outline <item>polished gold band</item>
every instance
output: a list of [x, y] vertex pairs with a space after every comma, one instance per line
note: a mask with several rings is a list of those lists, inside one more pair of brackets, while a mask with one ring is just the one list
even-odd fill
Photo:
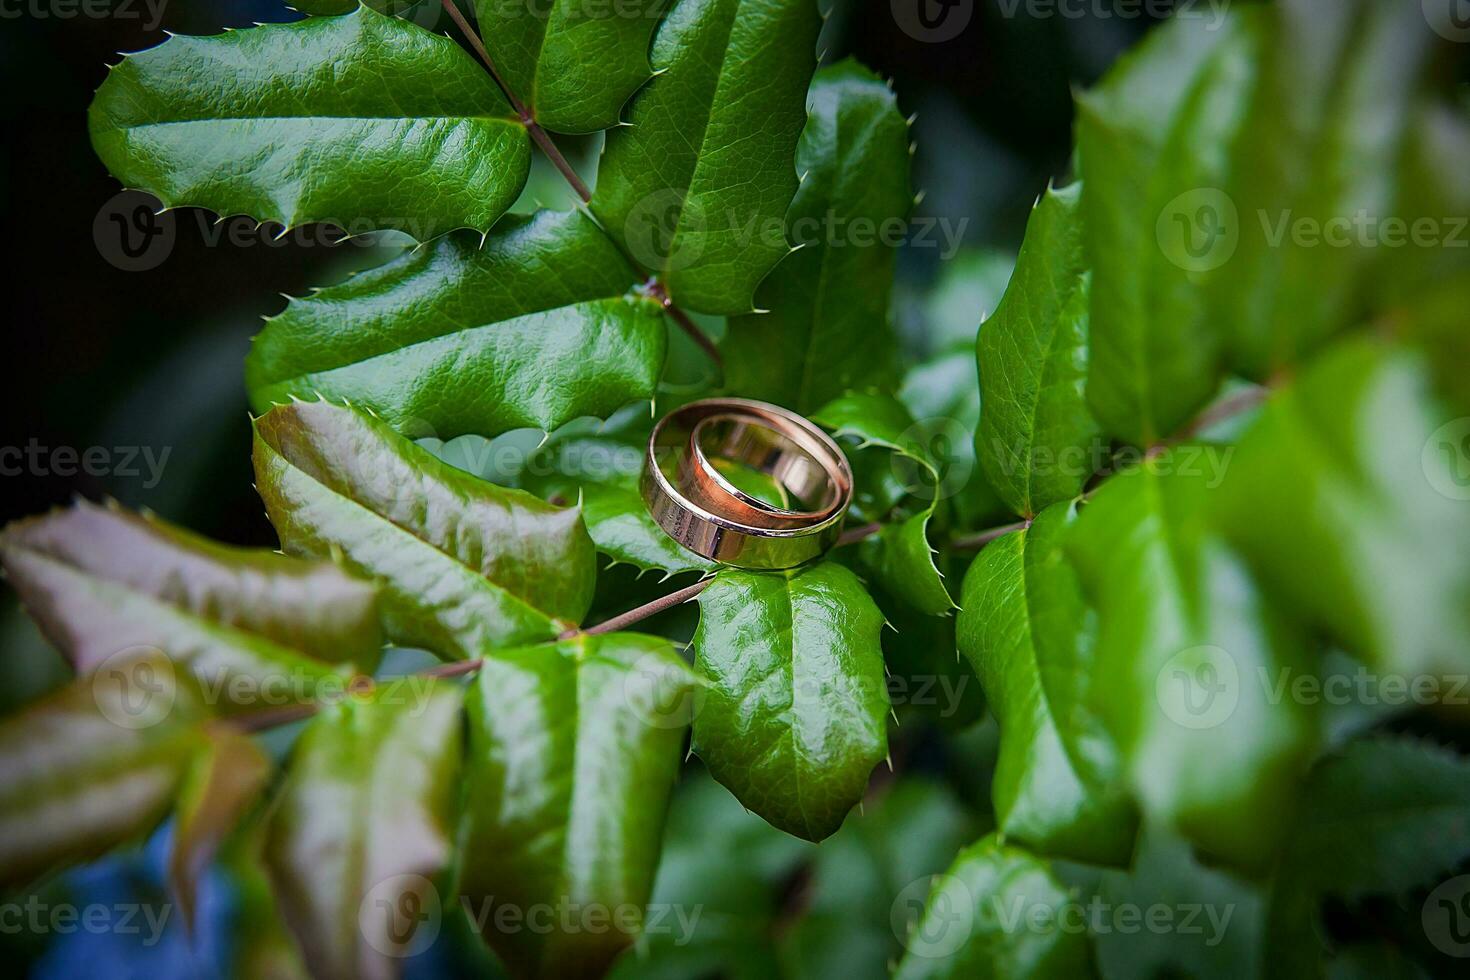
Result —
[[[682, 546], [711, 560], [746, 568], [777, 569], [796, 567], [821, 556], [836, 543], [852, 493], [852, 474], [845, 456], [833, 440], [805, 418], [772, 404], [746, 399], [722, 398], [694, 402], [670, 413], [656, 425], [649, 442], [641, 486], [644, 499], [656, 523]], [[769, 476], [801, 507], [781, 507], [760, 500], [737, 487], [714, 464], [721, 459], [737, 462]]]

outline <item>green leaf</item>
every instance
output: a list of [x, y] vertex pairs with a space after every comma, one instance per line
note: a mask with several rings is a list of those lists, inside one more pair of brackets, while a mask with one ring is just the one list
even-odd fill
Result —
[[664, 361], [667, 337], [660, 305], [630, 290], [636, 273], [586, 214], [543, 211], [531, 216], [509, 215], [488, 238], [465, 234], [447, 236], [343, 283], [295, 300], [258, 335], [247, 362], [247, 385], [258, 412], [294, 397], [348, 400], [372, 410], [400, 430], [416, 436], [428, 431], [444, 439], [467, 433], [491, 436], [519, 427], [554, 428], [580, 415], [608, 415], [630, 401], [651, 399]]
[[1318, 722], [1308, 705], [1278, 694], [1275, 684], [1316, 666], [1314, 651], [1303, 632], [1277, 607], [1274, 594], [1260, 592], [1241, 559], [1206, 531], [1205, 506], [1223, 465], [1218, 447], [1185, 444], [1146, 459], [1142, 465], [1111, 478], [1084, 507], [1066, 545], [1098, 618], [1094, 699], [1121, 752], [1127, 776], [1144, 811], [1213, 855], [1246, 867], [1260, 867], [1275, 851], [1282, 822], [1318, 737]]
[[826, 562], [789, 572], [763, 574], [725, 569], [699, 596], [701, 619], [694, 641], [697, 668], [712, 685], [694, 722], [694, 748], [716, 778], [748, 807], [782, 830], [816, 842], [832, 834], [861, 798], [873, 768], [886, 757], [888, 700], [879, 638], [883, 617], [854, 574], [841, 566]]
[[1254, 427], [1244, 436], [1221, 492], [1221, 522], [1234, 543], [1251, 559], [1264, 584], [1370, 666], [1409, 677], [1436, 672], [1463, 674], [1469, 662], [1463, 638], [1470, 634], [1470, 568], [1464, 545], [1470, 534], [1464, 443], [1470, 424], [1435, 401], [1429, 367], [1423, 355], [1364, 337], [1337, 346], [1308, 368], [1295, 384], [1275, 394]]
[[[1061, 919], [1073, 901], [1046, 863], [1020, 848], [1003, 845], [993, 833], [962, 851], [946, 873], [936, 876], [921, 918], [905, 944], [908, 951], [895, 973], [896, 980], [920, 980], [924, 978], [965, 978], [969, 980], [1050, 980], [1057, 977], [1084, 978], [1094, 975], [1086, 932], [1074, 928], [1075, 915]], [[912, 899], [923, 901], [922, 893]]]
[[[1188, 977], [1194, 980], [1245, 980], [1251, 978], [1300, 975], [1271, 969], [1263, 947], [1267, 907], [1266, 897], [1258, 886], [1200, 862], [1187, 841], [1147, 826], [1141, 834], [1130, 868], [1104, 871], [1076, 902], [1087, 905], [1087, 923], [1096, 927], [1091, 937], [1100, 974], [1107, 977]], [[1082, 868], [1072, 866], [1058, 869], [1068, 881]], [[1146, 919], [1143, 928], [1131, 927], [1134, 915]]]
[[68, 864], [92, 859], [121, 844], [142, 838], [164, 817], [196, 751], [204, 744], [196, 692], [177, 682], [166, 658], [144, 654], [94, 679], [76, 681], [0, 722], [0, 883], [15, 887]]
[[921, 778], [907, 778], [888, 789], [814, 853], [803, 915], [780, 934], [782, 956], [791, 977], [843, 977], [888, 976], [885, 965], [900, 958], [902, 935], [894, 912], [906, 911], [895, 903], [895, 895], [922, 900], [931, 877], [945, 870], [957, 852], [977, 835], [977, 822], [943, 785]]
[[[635, 940], [655, 874], [669, 796], [678, 772], [685, 729], [699, 681], [667, 640], [637, 634], [579, 635], [557, 643], [499, 651], [487, 658], [469, 700], [470, 742], [466, 774], [460, 890], [480, 933], [517, 976], [600, 975], [616, 954]], [[608, 928], [527, 928], [533, 909], [572, 908], [579, 923], [597, 915]], [[527, 917], [511, 923], [504, 910]]]
[[361, 0], [361, 4], [356, 0], [293, 0], [291, 7], [303, 13], [315, 16], [339, 15], [352, 12], [360, 5], [368, 7], [381, 13], [401, 15], [424, 3], [434, 2], [434, 0]]
[[[945, 732], [960, 732], [973, 726], [985, 716], [985, 699], [982, 686], [969, 662], [958, 656], [955, 631], [956, 619], [953, 615], [931, 615], [920, 612], [908, 601], [896, 599], [870, 584], [870, 591], [891, 628], [882, 634], [882, 646], [888, 674], [887, 684], [897, 723], [902, 728], [916, 721], [923, 725], [935, 725]], [[951, 571], [963, 571], [963, 557], [951, 555], [940, 558], [948, 561]]]
[[789, 250], [783, 218], [797, 187], [794, 153], [805, 118], [805, 95], [813, 71], [820, 18], [813, 0], [677, 0], [655, 36], [651, 54], [656, 76], [634, 96], [628, 115], [629, 125], [608, 133], [591, 210], [636, 261], [659, 278], [675, 301], [685, 309], [712, 314], [750, 313], [756, 285]]
[[1084, 255], [1079, 184], [1058, 190], [1049, 188], [1033, 210], [1015, 271], [997, 310], [980, 331], [976, 345], [985, 410], [980, 419], [976, 452], [991, 485], [1015, 512], [1029, 519], [1051, 504], [1077, 496], [1096, 467], [1087, 464], [1101, 434], [1085, 401], [1088, 354], [1088, 306], [1090, 276]]
[[126, 186], [148, 191], [169, 207], [200, 206], [224, 215], [240, 214], [289, 226], [327, 221], [355, 234], [382, 228], [398, 229], [424, 242], [456, 227], [487, 231], [517, 198], [530, 170], [530, 139], [489, 76], [453, 41], [363, 7], [349, 14], [235, 31], [213, 37], [176, 36], [115, 66], [88, 112], [93, 145], [104, 164]]
[[[717, 973], [735, 980], [764, 980], [779, 971], [771, 934], [781, 910], [780, 890], [810, 850], [809, 845], [777, 830], [741, 806], [727, 791], [696, 768], [683, 779], [673, 801], [653, 894], [653, 904], [683, 912], [690, 927], [686, 932], [677, 921], [659, 933], [646, 935], [637, 949], [618, 960], [611, 975], [622, 980], [678, 980]], [[722, 841], [721, 847], [710, 847], [712, 839]], [[691, 910], [700, 910], [696, 921]]]
[[1340, 754], [1323, 760], [1312, 772], [1302, 794], [1302, 804], [1287, 851], [1283, 873], [1312, 892], [1354, 903], [1374, 894], [1400, 898], [1453, 872], [1470, 854], [1470, 760], [1445, 748], [1406, 737], [1381, 736], [1350, 743]]
[[[886, 524], [879, 533], [865, 540], [859, 548], [863, 563], [883, 587], [920, 611], [932, 615], [946, 614], [955, 607], [934, 560], [936, 553], [928, 541], [928, 525], [940, 497], [948, 491], [922, 439], [928, 433], [925, 427], [916, 424], [900, 401], [890, 396], [872, 393], [850, 393], [822, 407], [811, 418], [840, 436], [857, 438], [859, 451], [874, 445], [895, 453], [891, 468], [904, 489], [927, 500], [927, 506], [914, 515]], [[874, 515], [875, 519], [883, 520], [889, 515]]]
[[[1367, 235], [1387, 230], [1386, 218], [1411, 222], [1413, 213], [1396, 209], [1400, 160], [1432, 34], [1421, 11], [1410, 4], [1369, 0], [1324, 4], [1318, 0], [1288, 0], [1267, 10], [1270, 45], [1262, 60], [1261, 79], [1248, 110], [1249, 131], [1234, 147], [1233, 204], [1240, 217], [1239, 246], [1210, 287], [1211, 332], [1227, 337], [1233, 368], [1259, 381], [1292, 364], [1332, 334], [1357, 322], [1381, 269], [1396, 250], [1347, 226], [1359, 214], [1383, 225], [1369, 227]], [[1300, 237], [1292, 230], [1310, 224], [1329, 238]], [[1437, 225], [1451, 211], [1432, 211]]]
[[211, 733], [208, 742], [194, 761], [178, 803], [169, 864], [170, 883], [186, 923], [192, 929], [199, 882], [206, 872], [222, 842], [234, 829], [243, 812], [254, 803], [270, 777], [271, 763], [258, 746], [246, 736], [225, 730]]
[[1131, 855], [1136, 820], [1126, 793], [1118, 753], [1093, 705], [1093, 686], [1100, 683], [1095, 660], [1097, 618], [1084, 600], [1076, 574], [1063, 549], [1076, 518], [1075, 504], [1059, 503], [1043, 511], [1028, 528], [999, 537], [985, 546], [965, 577], [958, 627], [959, 649], [975, 667], [1000, 726], [1001, 739], [992, 792], [1000, 832], [1042, 852], [1096, 863], [1121, 864]]
[[[1088, 403], [1107, 434], [1144, 446], [1170, 435], [1210, 399], [1219, 382], [1220, 338], [1204, 328], [1209, 304], [1195, 279], [1225, 260], [1239, 232], [1223, 190], [1228, 142], [1244, 123], [1262, 26], [1261, 9], [1233, 10], [1217, 27], [1201, 18], [1176, 18], [1151, 33], [1145, 42], [1112, 70], [1101, 85], [1078, 99], [1078, 144], [1083, 175], [1082, 203], [1088, 258], [1092, 269]], [[1186, 224], [1185, 238], [1174, 222]]]
[[544, 128], [559, 133], [590, 133], [618, 126], [620, 108], [652, 74], [648, 55], [651, 35], [659, 20], [663, 0], [627, 0], [619, 3], [594, 4], [579, 0], [536, 2], [529, 0], [474, 0], [479, 33], [505, 84]]
[[646, 426], [636, 426], [631, 431], [590, 435], [555, 435], [528, 463], [529, 475], [523, 475], [526, 487], [544, 498], [574, 501], [580, 496], [583, 516], [596, 549], [618, 563], [630, 564], [642, 571], [661, 571], [665, 578], [677, 574], [715, 569], [715, 564], [680, 546], [652, 520], [639, 488], [648, 431]]
[[303, 732], [292, 754], [288, 779], [274, 808], [265, 845], [265, 859], [286, 921], [296, 937], [313, 978], [396, 977], [403, 957], [417, 951], [414, 932], [425, 931], [419, 942], [432, 941], [441, 899], [431, 879], [449, 864], [452, 828], [451, 810], [459, 787], [461, 689], [427, 677], [383, 685], [365, 698], [351, 698], [325, 707]]
[[494, 647], [553, 638], [584, 615], [590, 605], [595, 575], [595, 553], [577, 508], [556, 508], [524, 492], [497, 487], [449, 466], [370, 415], [324, 402], [280, 406], [255, 421], [256, 483], [285, 550], [299, 555], [338, 555], [347, 566], [382, 582], [384, 627], [394, 641], [427, 649], [451, 659], [474, 658]]
[[376, 588], [331, 564], [299, 562], [264, 550], [234, 548], [212, 542], [158, 519], [79, 501], [72, 508], [13, 523], [0, 536], [0, 563], [39, 628], [81, 673], [89, 673], [140, 647], [159, 651], [195, 675], [221, 711], [262, 707], [289, 688], [288, 696], [309, 698], [317, 685], [329, 680], [340, 689], [340, 674], [374, 669], [381, 648]]
[[802, 413], [811, 411], [852, 389], [893, 385], [897, 346], [888, 320], [897, 236], [901, 236], [912, 201], [908, 126], [890, 89], [873, 73], [850, 59], [817, 71], [808, 97], [809, 115], [797, 151], [796, 169], [804, 176], [785, 218], [798, 250], [781, 261], [759, 287], [756, 305], [771, 312], [733, 318], [723, 342], [730, 391], [782, 404]]

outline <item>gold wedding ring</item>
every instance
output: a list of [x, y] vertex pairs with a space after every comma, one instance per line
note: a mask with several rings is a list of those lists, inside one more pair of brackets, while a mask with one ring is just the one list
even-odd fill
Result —
[[[656, 425], [649, 441], [641, 486], [644, 500], [656, 523], [683, 547], [704, 557], [743, 568], [780, 569], [795, 567], [824, 555], [837, 541], [852, 494], [853, 479], [848, 461], [836, 443], [809, 420], [777, 406], [749, 399], [719, 398], [693, 402], [668, 414]], [[722, 471], [720, 464], [764, 475], [787, 498], [782, 505], [763, 500], [738, 486], [731, 471]]]

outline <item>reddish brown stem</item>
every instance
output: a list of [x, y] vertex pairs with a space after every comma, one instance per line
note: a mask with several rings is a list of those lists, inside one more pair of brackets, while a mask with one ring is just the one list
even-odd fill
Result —
[[[694, 584], [581, 631], [589, 636], [614, 632], [694, 598], [711, 584], [712, 579], [704, 579]], [[569, 631], [569, 635], [575, 635], [577, 631]]]
[[591, 202], [591, 192], [534, 117], [533, 111], [521, 101], [501, 76], [476, 29], [470, 24], [452, 0], [441, 0], [442, 5], [487, 69], [526, 128], [532, 139], [563, 176], [584, 203]]
[[950, 543], [952, 547], [964, 550], [980, 549], [993, 540], [1009, 533], [1029, 528], [1031, 523], [1029, 519], [1009, 524], [991, 528], [970, 536], [953, 539]]
[[861, 541], [881, 531], [883, 525], [876, 522], [845, 530], [840, 535], [835, 546], [841, 547]]
[[682, 309], [675, 304], [663, 283], [655, 278], [650, 278], [644, 285], [645, 291], [659, 302], [667, 313], [684, 331], [711, 359], [719, 372], [723, 375], [723, 360], [717, 346]]

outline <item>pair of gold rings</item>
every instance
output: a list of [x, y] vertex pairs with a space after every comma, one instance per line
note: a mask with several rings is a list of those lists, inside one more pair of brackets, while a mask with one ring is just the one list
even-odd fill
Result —
[[[641, 486], [643, 498], [655, 522], [684, 548], [711, 560], [750, 569], [782, 569], [800, 566], [823, 555], [837, 542], [852, 495], [853, 481], [849, 463], [836, 443], [809, 420], [778, 406], [748, 399], [718, 398], [693, 402], [668, 414], [655, 427], [649, 441]], [[779, 493], [780, 504], [742, 487], [741, 473]]]

